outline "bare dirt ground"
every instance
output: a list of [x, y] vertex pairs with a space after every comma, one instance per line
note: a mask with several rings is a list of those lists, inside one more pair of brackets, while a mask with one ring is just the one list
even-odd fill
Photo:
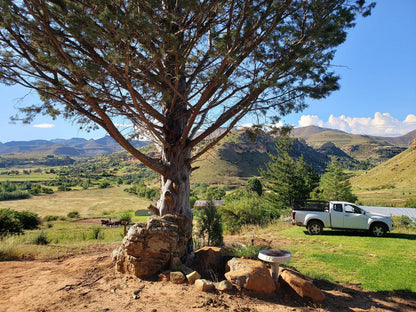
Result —
[[392, 295], [386, 292], [372, 292], [364, 291], [357, 286], [336, 284], [324, 281], [315, 282], [317, 286], [324, 291], [326, 298], [320, 306], [300, 298], [293, 290], [282, 287], [272, 296], [257, 296], [251, 293], [234, 291], [226, 293], [213, 292], [207, 293], [198, 291], [194, 285], [177, 285], [167, 282], [143, 280], [115, 272], [110, 256], [111, 247], [106, 250], [92, 250], [82, 255], [70, 256], [60, 259], [48, 261], [13, 261], [0, 263], [0, 312], [37, 311], [142, 311], [146, 312], [175, 311], [183, 312], [190, 311], [272, 312], [289, 311], [390, 311], [416, 311], [416, 298], [414, 293], [397, 294]]

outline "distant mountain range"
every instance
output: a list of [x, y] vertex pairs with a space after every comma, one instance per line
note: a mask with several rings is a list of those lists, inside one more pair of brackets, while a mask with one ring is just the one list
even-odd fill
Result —
[[[71, 156], [87, 156], [85, 157], [98, 156], [124, 150], [114, 139], [109, 136], [104, 137], [96, 140], [92, 139], [88, 140], [81, 138], [64, 139], [44, 140], [18, 141], [13, 141], [5, 143], [0, 143], [0, 155], [18, 153], [36, 153]], [[151, 142], [134, 140], [132, 144], [136, 147], [139, 147], [150, 144]]]
[[[292, 130], [292, 136], [297, 139], [294, 143], [291, 155], [295, 157], [302, 155], [306, 163], [314, 168], [318, 172], [323, 172], [330, 161], [330, 156], [336, 156], [344, 168], [353, 169], [368, 169], [386, 161], [406, 150], [416, 138], [416, 130], [401, 137], [390, 138], [376, 137], [365, 135], [353, 135], [342, 131], [311, 126], [298, 128]], [[272, 135], [264, 134], [257, 135], [254, 141], [244, 130], [232, 132], [216, 145], [204, 156], [193, 165], [200, 168], [192, 173], [192, 181], [233, 185], [239, 183], [239, 179], [259, 175], [258, 168], [263, 168], [270, 159], [267, 153], [271, 153], [275, 151], [274, 143], [276, 138]]]
[[323, 128], [315, 126], [308, 126], [294, 129], [293, 136], [305, 141], [310, 146], [316, 149], [328, 147], [328, 143], [332, 144], [353, 158], [359, 161], [368, 161], [374, 164], [378, 164], [387, 160], [393, 157], [409, 147], [416, 138], [416, 130], [410, 132], [405, 135], [398, 137], [386, 137], [365, 135], [351, 134], [338, 130]]
[[[416, 138], [416, 130], [399, 137], [381, 137], [351, 134], [338, 130], [323, 128], [314, 126], [295, 128], [292, 132], [292, 136], [296, 138], [292, 155], [296, 157], [302, 155], [307, 163], [312, 166], [318, 171], [322, 172], [329, 161], [331, 155], [337, 156], [346, 168], [360, 168], [364, 169], [375, 166], [399, 154], [410, 146]], [[258, 168], [264, 165], [269, 159], [267, 152], [274, 152], [274, 135], [264, 134], [258, 135], [254, 142], [244, 130], [235, 130], [214, 147], [205, 158], [201, 159], [196, 165], [202, 167], [198, 171], [200, 176], [205, 170], [214, 171], [219, 170], [218, 176], [227, 175], [245, 177], [258, 174]], [[90, 157], [103, 155], [124, 150], [117, 142], [108, 136], [95, 140], [88, 140], [80, 138], [47, 140], [15, 141], [0, 144], [0, 155], [11, 154], [29, 154], [57, 155], [73, 157], [78, 156]], [[134, 146], [139, 147], [147, 145], [152, 142], [133, 140]], [[201, 176], [200, 181], [206, 180]]]
[[397, 137], [388, 137], [364, 135], [355, 134], [351, 134], [338, 130], [313, 126], [307, 126], [293, 129], [293, 136], [305, 139], [308, 144], [312, 146], [321, 145], [325, 143], [330, 139], [334, 144], [338, 145], [359, 144], [363, 142], [375, 142], [401, 147], [409, 147], [416, 138], [416, 129], [404, 135]]

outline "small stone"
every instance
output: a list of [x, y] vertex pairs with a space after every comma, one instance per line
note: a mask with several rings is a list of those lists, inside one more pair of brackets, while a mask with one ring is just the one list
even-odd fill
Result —
[[176, 271], [172, 272], [170, 272], [170, 281], [175, 284], [180, 284], [184, 283], [186, 279], [185, 275], [182, 272]]
[[194, 271], [191, 273], [186, 275], [186, 277], [188, 281], [189, 284], [194, 284], [196, 280], [201, 278], [200, 274], [196, 271]]
[[165, 271], [160, 273], [159, 272], [158, 279], [159, 277], [159, 281], [169, 281], [170, 279], [170, 275], [171, 271]]
[[214, 283], [205, 279], [199, 279], [195, 280], [195, 286], [201, 291], [207, 292], [212, 290], [216, 288], [215, 287]]
[[232, 290], [233, 286], [228, 280], [224, 280], [220, 282], [214, 284], [216, 289], [216, 290], [221, 291], [227, 291]]

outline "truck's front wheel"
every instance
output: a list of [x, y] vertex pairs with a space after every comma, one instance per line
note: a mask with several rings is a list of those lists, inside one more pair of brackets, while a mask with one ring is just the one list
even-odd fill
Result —
[[321, 222], [317, 221], [310, 221], [307, 226], [307, 229], [310, 235], [317, 235], [321, 234], [323, 230], [323, 226]]
[[385, 235], [386, 233], [386, 229], [385, 225], [384, 225], [380, 223], [374, 223], [376, 224], [372, 224], [370, 228], [370, 232], [373, 236], [377, 237], [381, 237]]

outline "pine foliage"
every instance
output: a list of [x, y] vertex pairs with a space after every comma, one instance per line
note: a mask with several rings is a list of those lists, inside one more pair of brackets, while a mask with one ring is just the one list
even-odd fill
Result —
[[313, 169], [307, 166], [302, 156], [296, 159], [290, 155], [293, 145], [293, 141], [286, 136], [283, 136], [278, 139], [275, 145], [276, 155], [272, 153], [268, 153], [271, 161], [266, 164], [266, 170], [260, 170], [266, 189], [268, 189], [267, 198], [275, 205], [281, 208], [289, 207], [292, 201], [298, 199], [308, 199], [310, 193], [317, 185], [319, 178], [313, 171]]

